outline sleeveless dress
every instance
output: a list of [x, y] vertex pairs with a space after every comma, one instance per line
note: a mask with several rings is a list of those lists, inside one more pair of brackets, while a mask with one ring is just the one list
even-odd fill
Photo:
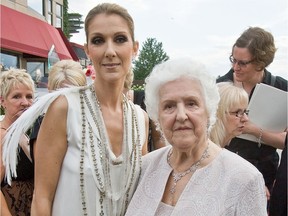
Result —
[[33, 194], [34, 184], [34, 169], [33, 165], [24, 152], [21, 147], [19, 149], [19, 160], [17, 168], [17, 177], [12, 179], [12, 183], [10, 187], [4, 179], [1, 183], [1, 190], [4, 196], [10, 211], [13, 216], [29, 216], [30, 214], [32, 198]]
[[[94, 98], [95, 94], [92, 86], [78, 92], [72, 92], [65, 94], [68, 101], [67, 128], [67, 132], [68, 148], [63, 163], [53, 204], [52, 216], [83, 215], [103, 215], [116, 216], [124, 215], [129, 202], [135, 190], [140, 173], [141, 161], [141, 153], [142, 147], [145, 141], [145, 120], [143, 112], [141, 108], [126, 99], [124, 101], [123, 126], [124, 124], [123, 146], [122, 155], [116, 158], [111, 150], [106, 130], [103, 121], [100, 108]], [[131, 137], [135, 137], [134, 141]]]

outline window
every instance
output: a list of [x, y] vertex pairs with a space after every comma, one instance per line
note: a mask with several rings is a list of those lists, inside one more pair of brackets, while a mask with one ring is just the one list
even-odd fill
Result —
[[53, 7], [52, 0], [48, 0], [47, 13], [47, 22], [51, 25], [53, 25]]
[[41, 88], [47, 88], [48, 76], [49, 75], [45, 73], [45, 62], [37, 61], [27, 61], [27, 72], [30, 74], [36, 85], [36, 87]]
[[17, 55], [7, 52], [5, 52], [1, 51], [0, 56], [0, 65], [1, 71], [7, 70], [12, 67], [13, 68], [19, 68], [19, 59]]
[[62, 28], [62, 19], [61, 19], [57, 17], [56, 20], [56, 26], [54, 27]]
[[62, 5], [61, 5], [57, 3], [56, 6], [56, 27], [58, 27], [62, 28], [63, 13], [62, 8], [63, 8]]
[[62, 9], [62, 5], [61, 5], [57, 3], [56, 6], [56, 15], [57, 17], [61, 17], [62, 19], [62, 13], [63, 15]]
[[51, 25], [53, 25], [52, 18], [52, 14], [48, 14], [47, 17], [47, 22]]
[[27, 0], [27, 5], [31, 8], [36, 11], [40, 14], [43, 15], [43, 1]]
[[47, 11], [49, 13], [53, 13], [52, 4], [53, 6], [52, 1], [53, 0], [49, 0], [48, 2], [48, 6]]

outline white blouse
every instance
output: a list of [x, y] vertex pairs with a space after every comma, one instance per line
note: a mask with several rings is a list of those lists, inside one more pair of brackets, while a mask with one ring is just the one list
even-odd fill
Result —
[[126, 213], [126, 216], [138, 216], [147, 215], [156, 216], [163, 215], [167, 210], [167, 215], [176, 216], [246, 216], [250, 215], [257, 216], [262, 216], [267, 215], [266, 207], [267, 201], [264, 188], [264, 180], [262, 174], [251, 164], [239, 156], [225, 149], [223, 149], [217, 157], [208, 165], [197, 170], [192, 176], [182, 193], [176, 205], [171, 208], [161, 203], [167, 180], [172, 170], [167, 161], [167, 154], [172, 146], [167, 146], [143, 156], [142, 171], [139, 184]]

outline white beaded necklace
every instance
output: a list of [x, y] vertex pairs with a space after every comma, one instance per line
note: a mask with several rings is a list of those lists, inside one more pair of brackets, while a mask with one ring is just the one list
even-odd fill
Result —
[[[85, 193], [85, 184], [84, 161], [86, 137], [86, 117], [84, 105], [85, 103], [91, 115], [101, 138], [97, 139], [98, 153], [100, 156], [100, 161], [97, 161], [92, 128], [88, 122], [88, 127], [91, 151], [91, 155], [92, 155], [95, 174], [99, 185], [100, 194], [99, 201], [101, 209], [100, 215], [104, 215], [104, 204], [106, 200], [106, 203], [110, 203], [106, 205], [106, 211], [108, 215], [111, 210], [111, 203], [110, 201], [107, 202], [107, 199], [112, 200], [112, 195], [113, 195], [110, 176], [110, 164], [114, 164], [109, 157], [107, 136], [105, 133], [104, 125], [102, 117], [101, 107], [96, 95], [96, 94], [92, 84], [89, 88], [92, 94], [92, 98], [95, 106], [92, 105], [84, 89], [80, 93], [80, 97], [82, 120], [82, 139], [80, 163], [80, 194], [81, 192], [83, 214], [88, 216]], [[141, 154], [139, 130], [138, 122], [135, 113], [134, 107], [132, 107], [132, 150], [131, 155], [129, 155], [128, 142], [128, 133], [127, 110], [127, 106], [129, 106], [128, 100], [124, 97], [123, 106], [124, 130], [124, 136], [122, 153], [123, 157], [123, 179], [119, 182], [124, 184], [123, 189], [119, 194], [124, 199], [123, 207], [125, 212], [129, 202], [129, 194], [135, 178], [137, 178], [136, 173], [136, 166], [141, 166]], [[102, 166], [104, 175], [102, 180], [99, 165]], [[129, 179], [126, 178], [130, 175]]]
[[[201, 163], [204, 159], [209, 157], [210, 156], [208, 151], [209, 145], [209, 141], [205, 150], [198, 161], [197, 161], [189, 168], [186, 171], [178, 173], [175, 172], [174, 169], [173, 169], [172, 174], [173, 180], [173, 184], [169, 191], [170, 191], [171, 195], [173, 196], [176, 190], [177, 183], [186, 175], [194, 172], [198, 169], [201, 164]], [[169, 153], [168, 152], [167, 161], [171, 168], [173, 168], [171, 164], [170, 160], [171, 158], [172, 152], [173, 154], [172, 147]]]

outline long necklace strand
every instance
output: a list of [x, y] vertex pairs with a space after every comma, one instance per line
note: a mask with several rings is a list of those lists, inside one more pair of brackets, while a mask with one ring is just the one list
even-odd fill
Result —
[[[201, 163], [204, 159], [209, 157], [208, 146], [209, 148], [209, 141], [205, 150], [198, 161], [196, 163], [192, 164], [192, 166], [185, 171], [180, 173], [176, 173], [173, 168], [172, 175], [173, 179], [173, 184], [169, 191], [170, 191], [171, 195], [173, 196], [176, 190], [177, 183], [186, 175], [194, 172], [198, 169], [201, 164]], [[170, 167], [174, 168], [171, 165], [170, 159], [173, 152], [172, 149], [171, 149], [167, 157], [167, 161], [170, 166]]]
[[[86, 104], [92, 116], [92, 118], [100, 135], [101, 141], [104, 138], [105, 141], [103, 143], [98, 139], [97, 145], [100, 151], [100, 161], [104, 169], [104, 179], [108, 180], [108, 184], [105, 186], [100, 174], [96, 157], [96, 152], [91, 125], [88, 123], [90, 142], [91, 151], [94, 164], [94, 169], [100, 188], [100, 196], [99, 200], [101, 208], [100, 215], [104, 215], [104, 208], [103, 204], [104, 198], [110, 195], [111, 186], [110, 177], [108, 173], [110, 172], [109, 167], [107, 171], [107, 165], [110, 164], [110, 157], [107, 158], [107, 141], [104, 134], [103, 125], [98, 121], [101, 114], [101, 108], [94, 89], [91, 84], [90, 89], [92, 94], [92, 98], [95, 100], [94, 103], [98, 109], [96, 107], [96, 114], [86, 94], [85, 90], [80, 92], [80, 99], [82, 115], [82, 143], [81, 147], [80, 168], [80, 187], [82, 203], [83, 214], [88, 216], [87, 211], [85, 192], [84, 177], [84, 148], [86, 141], [85, 136], [86, 126], [85, 111], [84, 104]], [[132, 105], [132, 149], [130, 160], [129, 159], [128, 146], [125, 146], [124, 151], [124, 157], [125, 162], [129, 161], [132, 165], [131, 169], [132, 173], [130, 177], [130, 181], [126, 179], [127, 183], [123, 190], [121, 194], [126, 193], [124, 201], [124, 212], [128, 206], [129, 194], [130, 190], [132, 186], [135, 177], [136, 166], [137, 160], [141, 169], [141, 147], [139, 133], [139, 124], [136, 117], [134, 108]], [[126, 138], [124, 140], [124, 145], [128, 143], [127, 134], [128, 130], [127, 125], [127, 114], [125, 106], [129, 106], [129, 102], [126, 100], [124, 100], [124, 112], [123, 114], [125, 127], [124, 132], [126, 134]], [[128, 164], [124, 164], [125, 170], [122, 176], [128, 176]], [[107, 192], [107, 185], [110, 188]], [[103, 155], [106, 155], [106, 159], [104, 159]]]

